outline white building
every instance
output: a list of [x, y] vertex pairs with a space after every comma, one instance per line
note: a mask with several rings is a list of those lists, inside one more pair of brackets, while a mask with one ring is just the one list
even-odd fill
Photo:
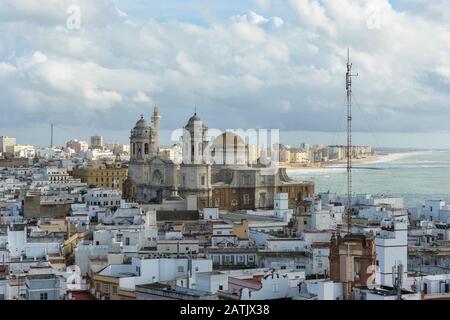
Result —
[[220, 272], [214, 271], [212, 272], [198, 273], [197, 278], [196, 289], [208, 292], [215, 294], [219, 291], [228, 291], [228, 274]]
[[423, 204], [419, 205], [414, 213], [414, 217], [418, 220], [440, 221], [441, 222], [446, 223], [450, 222], [450, 204], [448, 204], [444, 201], [440, 200], [426, 200]]
[[278, 252], [304, 251], [306, 246], [306, 244], [304, 240], [293, 238], [276, 238], [274, 239], [267, 239], [266, 244], [266, 248], [271, 251]]
[[109, 150], [91, 149], [93, 150], [87, 150], [79, 154], [85, 159], [90, 160], [112, 160], [116, 158], [116, 154]]
[[112, 207], [122, 207], [120, 206], [126, 202], [122, 198], [122, 190], [103, 188], [92, 188], [94, 189], [89, 189], [86, 195], [86, 202], [88, 206]]
[[3, 153], [7, 152], [7, 148], [16, 145], [16, 138], [14, 138], [6, 136], [0, 136], [0, 152]]
[[88, 143], [84, 141], [80, 141], [76, 139], [65, 142], [67, 143], [66, 144], [66, 147], [72, 149], [78, 154], [82, 152], [86, 152], [88, 150], [89, 146], [89, 144]]
[[224, 295], [227, 298], [238, 300], [271, 300], [276, 299], [291, 298], [299, 296], [300, 292], [300, 283], [305, 280], [305, 273], [300, 271], [279, 270], [277, 271], [270, 271], [248, 275], [230, 275], [228, 279], [228, 294]]
[[274, 215], [284, 221], [288, 222], [291, 220], [293, 213], [293, 209], [289, 209], [288, 205], [289, 203], [288, 194], [286, 193], [278, 193], [275, 195], [274, 202]]
[[342, 224], [342, 218], [346, 207], [340, 205], [334, 204], [323, 204], [321, 199], [315, 199], [312, 206], [310, 210], [311, 216], [310, 228], [313, 230], [319, 230], [317, 231], [326, 230], [336, 230], [337, 226]]
[[358, 210], [358, 217], [364, 219], [375, 221], [389, 220], [397, 216], [402, 216], [407, 214], [407, 211], [404, 209], [393, 209], [389, 206], [383, 205], [378, 205], [376, 206], [363, 207]]
[[[16, 225], [8, 226], [7, 235], [5, 246], [8, 253], [9, 259], [14, 258], [28, 257], [34, 259], [42, 258], [46, 258], [50, 254], [61, 254], [60, 243], [58, 242], [28, 242], [27, 237], [27, 229], [26, 225], [22, 224], [14, 224]], [[6, 257], [0, 256], [0, 258], [5, 259]]]
[[[393, 209], [404, 209], [404, 199], [400, 197], [386, 197], [382, 195], [380, 196], [375, 196], [368, 194], [357, 194], [352, 197], [352, 204], [355, 205], [374, 206], [389, 205]], [[339, 196], [338, 198], [342, 203], [346, 204], [347, 202], [346, 196]]]
[[34, 146], [30, 145], [21, 145], [15, 144], [17, 145], [7, 146], [6, 148], [6, 152], [12, 154], [16, 157], [27, 158], [31, 158], [35, 157], [36, 153]]
[[[82, 184], [80, 179], [76, 179], [69, 175], [66, 168], [50, 167], [46, 167], [43, 173], [43, 179], [47, 181], [52, 185], [65, 185], [69, 184], [76, 185], [80, 185]], [[35, 182], [40, 183], [37, 180], [33, 182]]]
[[218, 220], [219, 218], [219, 209], [217, 208], [204, 208], [203, 211], [203, 219], [206, 220]]
[[135, 290], [136, 285], [144, 284], [167, 281], [176, 281], [178, 286], [189, 288], [196, 288], [197, 278], [197, 274], [207, 272], [212, 272], [212, 261], [207, 259], [170, 258], [152, 258], [146, 259], [132, 258], [132, 264], [109, 265], [97, 274], [101, 276], [119, 277], [119, 287], [128, 290]]
[[157, 252], [161, 253], [174, 254], [187, 254], [194, 253], [194, 254], [199, 252], [199, 240], [157, 240]]
[[408, 227], [407, 216], [389, 221], [383, 221], [381, 225], [381, 232], [376, 235], [375, 241], [377, 258], [376, 262], [377, 266], [376, 279], [377, 284], [385, 286], [392, 286], [393, 274], [397, 266], [402, 265], [404, 274], [402, 278], [406, 279], [407, 275], [408, 241]]

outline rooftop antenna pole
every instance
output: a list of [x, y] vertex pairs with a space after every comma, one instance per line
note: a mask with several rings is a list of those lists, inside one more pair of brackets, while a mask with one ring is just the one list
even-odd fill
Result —
[[359, 76], [351, 74], [352, 68], [352, 63], [350, 63], [350, 51], [348, 47], [347, 52], [347, 66], [346, 81], [347, 103], [347, 153], [346, 151], [347, 159], [347, 222], [347, 232], [350, 236], [351, 232], [352, 205], [352, 108], [352, 77]]
[[51, 137], [50, 148], [53, 148], [54, 140], [53, 141], [54, 133], [54, 125], [55, 124], [51, 123]]

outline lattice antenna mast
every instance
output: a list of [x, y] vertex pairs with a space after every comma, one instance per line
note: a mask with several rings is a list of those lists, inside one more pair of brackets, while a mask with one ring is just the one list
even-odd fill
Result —
[[348, 234], [351, 234], [352, 203], [352, 77], [357, 76], [359, 74], [353, 75], [352, 72], [352, 64], [350, 61], [350, 51], [348, 48], [347, 53], [347, 66], [346, 81], [347, 103], [347, 150], [346, 154], [347, 158], [347, 222]]

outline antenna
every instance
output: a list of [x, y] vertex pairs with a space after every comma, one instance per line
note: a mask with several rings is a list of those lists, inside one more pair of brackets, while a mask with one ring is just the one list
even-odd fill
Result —
[[351, 74], [352, 68], [352, 63], [350, 63], [350, 51], [348, 47], [347, 52], [347, 67], [346, 80], [347, 102], [347, 160], [347, 202], [347, 222], [348, 234], [351, 234], [352, 203], [352, 111], [351, 106], [352, 108], [352, 77], [359, 76]]
[[54, 125], [55, 124], [51, 123], [51, 135], [50, 148], [53, 148], [54, 140], [53, 141], [54, 135]]

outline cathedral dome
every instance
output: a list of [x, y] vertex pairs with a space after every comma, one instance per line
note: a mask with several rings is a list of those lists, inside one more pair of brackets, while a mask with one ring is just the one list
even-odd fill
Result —
[[[202, 121], [199, 116], [198, 116], [196, 112], [192, 117], [190, 117], [186, 126], [186, 128], [194, 128], [195, 122], [200, 121]], [[202, 127], [205, 128], [207, 127], [202, 123]]]
[[145, 120], [143, 116], [141, 116], [141, 117], [136, 123], [135, 128], [148, 128], [148, 124], [146, 120]]
[[223, 133], [214, 140], [212, 147], [215, 148], [228, 148], [233, 149], [231, 148], [237, 147], [241, 148], [246, 146], [245, 145], [244, 140], [238, 135], [228, 131]]

